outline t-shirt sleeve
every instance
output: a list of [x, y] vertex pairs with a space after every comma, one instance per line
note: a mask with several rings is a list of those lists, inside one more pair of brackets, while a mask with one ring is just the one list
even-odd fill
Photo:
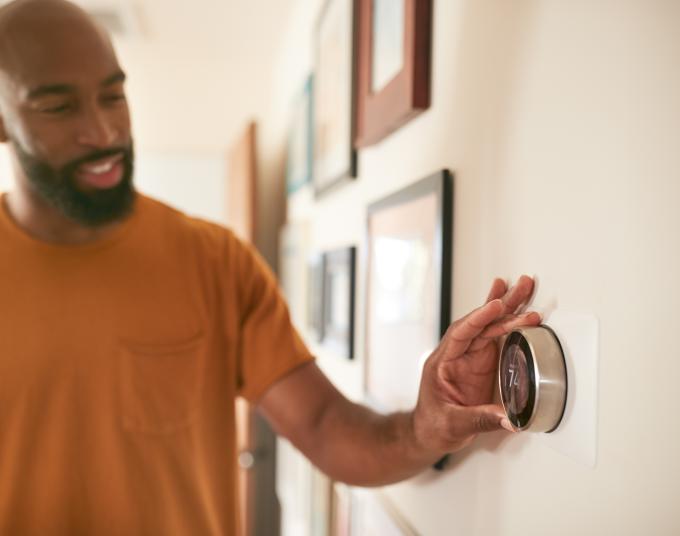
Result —
[[239, 310], [239, 341], [237, 352], [237, 393], [251, 402], [257, 402], [270, 386], [297, 367], [314, 359], [294, 327], [291, 320], [288, 308], [281, 294], [275, 277], [260, 255], [250, 246], [236, 241], [236, 262]]

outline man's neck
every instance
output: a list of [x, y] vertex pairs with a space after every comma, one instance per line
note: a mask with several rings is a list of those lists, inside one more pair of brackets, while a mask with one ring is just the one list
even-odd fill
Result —
[[68, 218], [44, 200], [37, 194], [24, 187], [19, 186], [3, 197], [4, 202], [2, 207], [16, 224], [20, 228], [30, 236], [44, 242], [63, 245], [75, 245], [91, 243], [106, 238], [117, 229], [121, 222], [116, 222], [95, 227], [84, 226]]

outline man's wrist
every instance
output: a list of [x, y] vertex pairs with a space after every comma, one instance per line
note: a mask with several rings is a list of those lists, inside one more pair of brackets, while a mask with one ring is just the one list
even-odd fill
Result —
[[418, 423], [417, 409], [408, 413], [409, 441], [411, 451], [415, 459], [422, 460], [424, 464], [428, 464], [433, 465], [437, 463], [449, 453], [444, 450], [437, 450], [428, 445]]

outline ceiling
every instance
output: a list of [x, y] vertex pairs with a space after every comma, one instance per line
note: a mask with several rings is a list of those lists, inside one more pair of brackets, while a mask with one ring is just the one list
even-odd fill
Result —
[[290, 12], [297, 0], [75, 0], [78, 4], [91, 11], [116, 13], [127, 30], [122, 34], [114, 33], [114, 42], [122, 65], [128, 74], [128, 96], [131, 103], [137, 146], [149, 150], [191, 153], [224, 151], [249, 119], [265, 113], [270, 93], [271, 80], [279, 46], [284, 36]]

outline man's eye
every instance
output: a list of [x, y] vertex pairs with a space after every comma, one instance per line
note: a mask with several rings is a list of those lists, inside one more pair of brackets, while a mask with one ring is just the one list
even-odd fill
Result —
[[108, 103], [115, 103], [120, 102], [125, 100], [125, 95], [121, 94], [114, 94], [110, 95], [105, 95], [103, 98], [104, 101]]
[[69, 104], [61, 104], [52, 106], [46, 107], [41, 110], [43, 113], [54, 114], [60, 114], [65, 113], [71, 110], [72, 106]]

